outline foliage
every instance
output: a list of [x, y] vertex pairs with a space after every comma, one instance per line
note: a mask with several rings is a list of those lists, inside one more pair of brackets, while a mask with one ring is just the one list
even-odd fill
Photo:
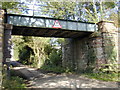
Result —
[[[118, 25], [118, 17], [117, 13], [118, 15], [117, 4], [119, 3], [115, 2], [103, 2], [101, 1], [97, 2], [94, 0], [91, 2], [49, 2], [45, 3], [48, 5], [43, 7], [45, 8], [42, 10], [46, 12], [45, 13], [49, 16], [51, 16], [57, 18], [63, 19], [74, 20], [83, 21], [92, 22], [96, 23], [102, 20], [111, 20], [115, 21], [116, 25]], [[114, 16], [117, 18], [110, 18]], [[117, 15], [112, 14], [114, 13]]]
[[119, 25], [120, 20], [120, 16], [117, 16], [120, 14], [118, 13], [113, 12], [112, 14], [111, 12], [110, 18], [109, 16], [110, 20], [114, 21], [116, 27], [120, 27], [120, 23]]
[[24, 64], [29, 64], [32, 62], [29, 62], [30, 58], [30, 55], [34, 53], [33, 52], [31, 48], [25, 44], [25, 41], [23, 37], [21, 36], [12, 36], [12, 40], [14, 45], [14, 52], [17, 52], [15, 53], [16, 57], [17, 60], [17, 57], [19, 61]]
[[15, 45], [17, 50], [18, 50], [19, 61], [23, 63], [24, 64], [32, 64], [37, 67], [41, 67], [39, 66], [42, 65], [47, 57], [47, 55], [45, 53], [44, 49], [48, 44], [49, 38], [32, 37], [27, 36], [23, 37], [23, 36], [21, 37], [17, 36], [13, 36], [13, 37], [12, 39]]
[[40, 68], [41, 69], [49, 72], [58, 73], [64, 73], [65, 71], [65, 69], [64, 68], [60, 66], [49, 65], [45, 65]]
[[110, 81], [120, 81], [119, 78], [120, 73], [84, 73], [83, 75], [89, 78], [97, 79], [97, 80]]
[[55, 66], [61, 66], [62, 62], [62, 58], [61, 53], [62, 55], [61, 47], [60, 49], [56, 49], [56, 44], [54, 43], [58, 42], [59, 44], [62, 43], [63, 40], [59, 39], [56, 39], [58, 40], [52, 43], [51, 42], [52, 38], [50, 41], [50, 38], [46, 38], [34, 37], [23, 37], [13, 36], [13, 38], [12, 39], [14, 43], [17, 48], [16, 48], [18, 52], [19, 61], [24, 64], [30, 65], [31, 64], [32, 66], [40, 68], [43, 65], [49, 64]]
[[74, 19], [75, 17], [74, 18], [75, 11], [74, 13], [75, 6], [75, 2], [47, 2], [47, 6], [45, 6], [44, 12], [45, 10], [48, 15], [49, 13], [49, 16], [55, 17], [61, 19], [69, 19], [73, 17]]
[[102, 68], [98, 69], [102, 72], [106, 72], [109, 73], [111, 72], [114, 73], [112, 72], [117, 73], [119, 72], [119, 64], [116, 64], [112, 63], [110, 64], [105, 64], [101, 65], [105, 68]]
[[32, 49], [28, 46], [26, 46], [22, 47], [19, 51], [19, 58], [20, 60], [19, 61], [24, 64], [27, 64], [28, 65], [32, 63], [30, 60], [30, 56], [33, 54], [34, 54]]
[[2, 9], [7, 9], [16, 7], [18, 4], [18, 2], [2, 2]]
[[24, 80], [21, 78], [17, 76], [11, 76], [10, 79], [7, 79], [6, 75], [4, 74], [3, 78], [3, 82], [2, 87], [4, 90], [17, 90], [25, 88], [23, 89], [27, 88], [26, 87], [25, 83], [24, 85]]
[[98, 22], [104, 20], [109, 20], [109, 17], [111, 14], [109, 11], [113, 9], [116, 10], [114, 9], [117, 4], [116, 2], [101, 2], [103, 1], [96, 2], [93, 0], [93, 2], [87, 2], [83, 5], [85, 5], [84, 9], [87, 14], [85, 16], [88, 20], [88, 21], [97, 23]]
[[50, 64], [57, 66], [59, 65], [60, 67], [62, 62], [61, 52], [62, 51], [58, 50], [54, 49], [49, 56]]
[[49, 44], [45, 46], [44, 50], [46, 55], [49, 56], [51, 52], [53, 49], [51, 45]]
[[[28, 41], [25, 42], [27, 46], [28, 45], [33, 51], [34, 55], [34, 59], [33, 63], [36, 64], [36, 65], [38, 68], [42, 66], [42, 65], [45, 61], [47, 57], [47, 55], [45, 53], [45, 46], [48, 45], [49, 38], [35, 37], [31, 37], [31, 39], [32, 40]], [[28, 37], [27, 37], [25, 38], [30, 38]]]
[[[45, 52], [47, 53], [48, 57], [45, 61], [43, 65], [42, 65], [40, 69], [43, 69], [47, 71], [51, 71], [57, 73], [63, 73], [64, 72], [64, 68], [62, 66], [62, 55], [61, 57], [62, 53], [61, 49], [57, 49], [53, 46], [55, 45], [51, 46], [49, 45], [45, 47]], [[51, 50], [51, 51], [50, 52], [50, 50]]]

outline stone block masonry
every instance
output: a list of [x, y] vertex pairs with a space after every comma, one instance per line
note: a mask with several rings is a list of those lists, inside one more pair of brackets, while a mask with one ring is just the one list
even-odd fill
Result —
[[5, 60], [10, 60], [11, 58], [11, 53], [12, 45], [11, 38], [12, 28], [13, 28], [11, 24], [4, 24], [4, 29], [5, 27], [4, 32], [4, 39], [3, 37], [4, 41], [3, 52], [3, 62], [6, 63], [7, 61]]
[[2, 81], [2, 67], [3, 53], [3, 33], [4, 29], [3, 20], [4, 11], [2, 10], [0, 10], [0, 87], [1, 89]]
[[107, 66], [104, 64], [117, 64], [112, 67], [116, 67], [116, 71], [118, 68], [117, 66], [118, 62], [118, 34], [117, 29], [114, 25], [113, 23], [109, 22], [105, 22], [103, 21], [98, 23], [98, 31], [92, 34], [87, 36], [84, 38], [80, 38], [66, 39], [66, 43], [67, 42], [64, 46], [63, 51], [63, 66], [65, 67], [69, 67], [78, 72], [85, 72], [90, 70], [94, 70], [97, 71], [101, 68], [103, 68]]
[[2, 83], [2, 66], [3, 54], [3, 48], [2, 50], [3, 43], [2, 39], [3, 31], [3, 27], [1, 23], [0, 26], [0, 87]]
[[119, 59], [118, 55], [119, 57], [118, 46], [118, 30], [115, 26], [113, 22], [107, 22], [103, 21], [98, 23], [99, 31], [101, 32], [102, 42], [103, 53], [105, 62], [105, 64], [114, 64], [112, 65], [114, 66], [110, 67], [116, 71], [120, 70], [118, 68], [118, 64], [119, 60], [118, 57]]
[[11, 58], [11, 37], [12, 25], [8, 24], [5, 24], [4, 21], [4, 10], [0, 10], [0, 87], [1, 89], [2, 81], [2, 71], [3, 63], [7, 62], [5, 61], [8, 60]]
[[74, 67], [73, 63], [74, 65], [73, 57], [73, 39], [71, 38], [67, 38], [66, 40], [65, 38], [65, 42], [63, 46], [62, 44], [62, 53], [63, 51], [62, 56], [63, 62], [62, 63], [63, 67], [65, 67], [67, 69], [73, 69]]

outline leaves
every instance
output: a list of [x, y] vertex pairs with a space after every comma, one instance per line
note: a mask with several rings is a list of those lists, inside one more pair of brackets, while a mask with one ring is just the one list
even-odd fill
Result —
[[2, 9], [9, 9], [17, 7], [18, 3], [19, 2], [2, 2]]
[[116, 10], [116, 11], [113, 12], [117, 12], [117, 10], [115, 9], [115, 8], [117, 4], [116, 2], [102, 2], [98, 1], [100, 2], [94, 2], [94, 1], [90, 3], [84, 3], [85, 12], [88, 14], [85, 15], [85, 19], [86, 18], [88, 22], [92, 22], [96, 23], [100, 21], [106, 20], [110, 20], [110, 16], [113, 14], [109, 11], [113, 9], [113, 10]]
[[70, 17], [74, 14], [75, 14], [74, 8], [75, 10], [75, 4], [76, 6], [75, 2], [47, 2], [47, 6], [43, 7], [46, 8], [42, 11], [46, 11], [47, 14], [53, 17], [61, 19], [66, 19]]

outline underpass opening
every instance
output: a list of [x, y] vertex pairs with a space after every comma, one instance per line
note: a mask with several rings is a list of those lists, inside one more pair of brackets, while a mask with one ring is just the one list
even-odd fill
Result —
[[[75, 68], [75, 64], [76, 60], [73, 60], [77, 57], [79, 57], [79, 56], [74, 49], [76, 48], [76, 40], [79, 40], [82, 45], [82, 39], [86, 38], [90, 38], [89, 37], [93, 32], [97, 30], [97, 25], [93, 23], [80, 22], [76, 21], [66, 20], [57, 19], [58, 26], [57, 24], [55, 28], [56, 19], [52, 18], [36, 17], [22, 15], [18, 15], [8, 14], [7, 17], [7, 23], [6, 27], [10, 25], [11, 27], [12, 25], [12, 29], [8, 29], [4, 31], [12, 35], [20, 35], [24, 37], [24, 39], [29, 36], [30, 37], [31, 35], [33, 40], [34, 39], [35, 41], [35, 37], [50, 37], [61, 38], [65, 38], [65, 42], [66, 41], [63, 46], [63, 48], [61, 47], [61, 51], [65, 52], [60, 54], [63, 55], [60, 57], [62, 61], [61, 62], [61, 66], [63, 66], [68, 69], [70, 69], [69, 68], [74, 70]], [[38, 50], [32, 50], [31, 47], [33, 48], [33, 45], [29, 47], [29, 46], [31, 43], [35, 43], [33, 42], [30, 43], [28, 43], [29, 45], [26, 45], [22, 48], [26, 51], [25, 53], [30, 50], [32, 52], [27, 52], [30, 54], [30, 53], [34, 53], [34, 54], [31, 58], [37, 57], [41, 58], [38, 53], [36, 55], [36, 52], [39, 52], [44, 53]], [[26, 56], [26, 58], [30, 58], [29, 56], [29, 55], [23, 55], [23, 57]], [[57, 49], [56, 51], [54, 50], [55, 55], [57, 53]], [[36, 61], [36, 64], [40, 63], [42, 62], [38, 61], [38, 63]], [[64, 63], [68, 63], [67, 65], [63, 64]], [[10, 37], [6, 38], [8, 39], [12, 38]], [[88, 40], [89, 42], [89, 39], [85, 40], [87, 41]], [[85, 45], [86, 47], [86, 43], [84, 43]], [[81, 48], [79, 45], [78, 48], [80, 47]], [[3, 55], [6, 56], [6, 55], [7, 54]], [[42, 60], [45, 61], [45, 60], [46, 59]], [[6, 46], [7, 47], [10, 45]], [[27, 50], [24, 49], [29, 49]], [[22, 49], [21, 52], [22, 54]], [[80, 60], [83, 61], [85, 60]], [[53, 26], [54, 24], [54, 28]], [[22, 46], [21, 44], [20, 46]], [[34, 48], [36, 48], [35, 46]], [[35, 60], [37, 61], [37, 59]]]
[[11, 58], [11, 60], [17, 61], [25, 65], [29, 65], [28, 66], [37, 68], [45, 70], [52, 72], [59, 73], [65, 72], [65, 67], [66, 67], [68, 66], [63, 66], [64, 60], [65, 55], [63, 55], [64, 53], [64, 48], [65, 50], [64, 46], [65, 44], [69, 44], [69, 43], [65, 41], [69, 38], [58, 38], [42, 37], [26, 36], [22, 36], [12, 35], [13, 49], [12, 53], [13, 52], [14, 52]]

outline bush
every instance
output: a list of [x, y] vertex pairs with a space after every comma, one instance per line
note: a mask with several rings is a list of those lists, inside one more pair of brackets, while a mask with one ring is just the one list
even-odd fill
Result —
[[33, 51], [29, 46], [26, 46], [22, 47], [19, 51], [19, 58], [20, 60], [19, 61], [23, 64], [29, 65], [31, 62], [30, 61], [30, 57], [33, 53]]
[[58, 50], [54, 49], [49, 56], [50, 64], [54, 65], [55, 66], [61, 66], [62, 59], [60, 50]]
[[8, 80], [5, 74], [3, 78], [2, 89], [5, 90], [18, 90], [24, 88], [25, 90], [26, 86], [24, 83], [24, 80], [21, 78], [17, 76], [17, 77], [14, 76], [13, 78], [13, 76], [9, 79]]
[[65, 69], [59, 66], [47, 65], [43, 66], [39, 69], [42, 69], [49, 72], [58, 73], [64, 73], [65, 71]]

